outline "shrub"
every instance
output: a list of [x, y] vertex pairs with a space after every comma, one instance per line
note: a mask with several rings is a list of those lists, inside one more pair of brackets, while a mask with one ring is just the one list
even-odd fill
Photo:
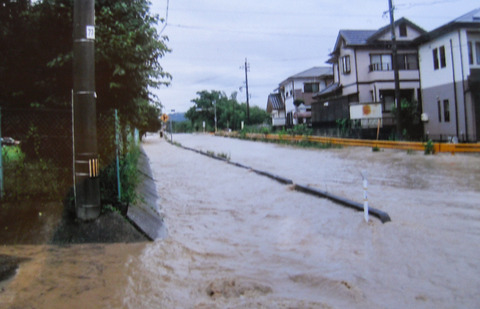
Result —
[[425, 155], [434, 154], [434, 144], [432, 140], [429, 140], [424, 146], [425, 151]]

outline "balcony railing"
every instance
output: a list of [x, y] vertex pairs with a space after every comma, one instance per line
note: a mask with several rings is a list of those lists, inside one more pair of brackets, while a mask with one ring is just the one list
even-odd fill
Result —
[[[374, 63], [369, 65], [369, 70], [370, 72], [375, 71], [389, 71], [393, 70], [393, 68], [392, 64], [388, 63]], [[418, 70], [418, 64], [416, 63], [399, 63], [398, 66], [399, 66], [399, 70]]]
[[375, 71], [389, 71], [393, 69], [390, 63], [374, 63], [369, 65], [369, 70], [370, 72]]

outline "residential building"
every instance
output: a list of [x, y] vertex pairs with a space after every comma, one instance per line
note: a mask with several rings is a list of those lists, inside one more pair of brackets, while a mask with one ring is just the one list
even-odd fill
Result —
[[420, 60], [421, 89], [423, 101], [423, 117], [425, 134], [434, 140], [467, 141], [478, 141], [480, 137], [480, 7], [422, 36], [417, 40]]
[[[291, 126], [303, 123], [310, 124], [311, 116], [311, 105], [314, 100], [312, 98], [314, 94], [326, 88], [333, 80], [332, 67], [313, 67], [309, 69], [289, 77], [280, 83], [275, 93], [270, 95], [267, 102], [267, 112], [271, 113], [274, 126]], [[283, 121], [280, 119], [284, 117]]]
[[[328, 130], [336, 127], [339, 120], [356, 120], [363, 130], [382, 128], [383, 135], [388, 135], [392, 131], [396, 124], [392, 110], [395, 105], [395, 83], [393, 66], [391, 28], [389, 25], [377, 30], [340, 30], [331, 57], [327, 62], [333, 65], [334, 81], [332, 85], [314, 95], [315, 101], [312, 105], [312, 125], [319, 130]], [[420, 101], [420, 80], [417, 50], [414, 40], [427, 32], [404, 17], [395, 22], [394, 26], [398, 52], [397, 61], [399, 68], [399, 78], [401, 99], [405, 98], [410, 101]]]
[[267, 108], [266, 111], [271, 115], [272, 119], [272, 126], [276, 127], [281, 126], [285, 126], [286, 124], [286, 111], [284, 102], [280, 93], [273, 93], [268, 96], [267, 104]]

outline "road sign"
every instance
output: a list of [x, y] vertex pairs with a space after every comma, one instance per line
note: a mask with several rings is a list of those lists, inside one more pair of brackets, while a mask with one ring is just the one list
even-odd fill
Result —
[[164, 123], [168, 121], [169, 120], [169, 116], [167, 114], [163, 114], [161, 117], [162, 122], [164, 122]]

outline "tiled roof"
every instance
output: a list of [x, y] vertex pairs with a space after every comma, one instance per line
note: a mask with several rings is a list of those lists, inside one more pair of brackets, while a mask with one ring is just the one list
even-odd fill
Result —
[[318, 78], [332, 76], [333, 76], [333, 68], [330, 66], [327, 66], [323, 67], [313, 67], [302, 72], [301, 72], [289, 77], [281, 82], [280, 85], [295, 79], [299, 79]]
[[363, 45], [367, 43], [368, 38], [377, 32], [377, 30], [340, 30], [338, 35], [344, 38], [346, 45]]
[[322, 97], [326, 96], [331, 95], [340, 90], [343, 87], [338, 83], [333, 83], [321, 91], [313, 95], [315, 96], [312, 97]]
[[289, 79], [304, 78], [319, 77], [327, 75], [333, 75], [333, 68], [329, 66], [330, 67], [313, 67], [309, 69], [289, 77]]
[[453, 21], [453, 22], [460, 23], [474, 23], [479, 24], [480, 22], [480, 8], [477, 8], [465, 14], [454, 20]]
[[423, 35], [416, 40], [416, 43], [423, 43], [436, 38], [444, 34], [455, 30], [459, 28], [474, 28], [476, 29], [480, 27], [480, 8], [477, 8], [455, 19], [450, 22], [435, 29], [430, 32]]
[[267, 111], [276, 110], [283, 110], [284, 108], [284, 104], [281, 95], [278, 93], [273, 93], [275, 94], [271, 94], [268, 96], [267, 107]]
[[[334, 51], [330, 56], [334, 56], [338, 51], [340, 47], [343, 39], [345, 46], [363, 46], [375, 44], [376, 40], [384, 34], [391, 31], [390, 29], [390, 25], [388, 25], [376, 30], [340, 30], [335, 44]], [[426, 31], [410, 21], [405, 18], [401, 18], [395, 22], [396, 25], [404, 23], [408, 24], [412, 28], [416, 29], [420, 34], [426, 33]], [[328, 63], [332, 63], [336, 61], [336, 57], [333, 57], [326, 62]]]
[[[395, 25], [403, 24], [407, 24], [410, 27], [417, 30], [420, 34], [425, 34], [426, 32], [425, 30], [412, 22], [406, 18], [403, 17], [395, 21]], [[388, 32], [389, 34], [391, 31], [391, 27], [390, 25], [386, 25], [378, 30], [373, 34], [371, 36], [368, 40], [370, 42], [377, 40], [378, 38]]]

